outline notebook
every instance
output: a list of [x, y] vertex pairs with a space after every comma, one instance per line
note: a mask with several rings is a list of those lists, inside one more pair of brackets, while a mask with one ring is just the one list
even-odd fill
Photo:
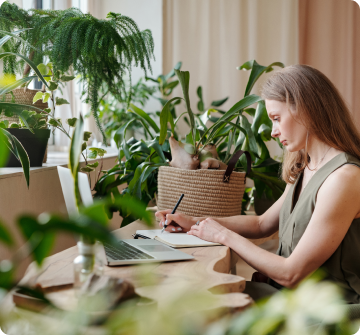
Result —
[[211, 246], [222, 245], [219, 243], [209, 242], [201, 239], [195, 236], [184, 233], [172, 233], [165, 231], [161, 234], [161, 229], [154, 230], [137, 230], [136, 233], [137, 235], [141, 235], [148, 238], [156, 240], [174, 248], [195, 247]]

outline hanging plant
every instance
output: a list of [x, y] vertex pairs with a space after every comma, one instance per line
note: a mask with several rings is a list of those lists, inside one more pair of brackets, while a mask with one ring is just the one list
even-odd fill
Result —
[[[79, 9], [73, 8], [62, 10], [52, 10], [32, 9], [28, 11], [19, 8], [14, 4], [4, 2], [0, 8], [0, 34], [8, 34], [12, 31], [22, 30], [16, 37], [3, 46], [5, 52], [19, 53], [25, 55], [37, 65], [43, 62], [43, 57], [47, 56], [52, 63], [55, 75], [58, 70], [62, 73], [73, 72], [80, 75], [84, 89], [85, 101], [89, 103], [96, 123], [103, 136], [105, 144], [107, 142], [104, 131], [98, 116], [98, 109], [101, 98], [99, 91], [101, 85], [105, 83], [109, 93], [116, 97], [125, 91], [125, 76], [131, 76], [131, 67], [135, 65], [143, 69], [146, 76], [148, 69], [151, 73], [150, 60], [153, 56], [154, 43], [150, 30], [140, 31], [134, 20], [126, 16], [110, 12], [105, 20], [98, 19], [89, 14], [83, 14]], [[22, 59], [11, 56], [4, 61], [4, 73], [21, 74], [28, 77], [31, 69]]]

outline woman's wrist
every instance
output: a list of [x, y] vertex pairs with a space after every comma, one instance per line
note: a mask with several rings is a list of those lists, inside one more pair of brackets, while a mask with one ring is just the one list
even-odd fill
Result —
[[219, 238], [218, 242], [222, 244], [222, 245], [229, 246], [230, 241], [233, 237], [234, 232], [230, 230], [225, 228], [220, 235]]

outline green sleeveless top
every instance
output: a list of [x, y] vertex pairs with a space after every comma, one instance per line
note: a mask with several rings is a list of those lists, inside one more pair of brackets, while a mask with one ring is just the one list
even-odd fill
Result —
[[[289, 257], [297, 245], [305, 231], [312, 216], [316, 203], [316, 197], [319, 189], [329, 175], [334, 171], [345, 164], [353, 164], [360, 167], [360, 162], [357, 158], [345, 153], [341, 153], [332, 159], [319, 169], [313, 176], [300, 195], [294, 207], [293, 204], [295, 191], [300, 178], [291, 186], [285, 200], [280, 212], [279, 223], [279, 246], [277, 254], [284, 257]], [[356, 218], [352, 223], [342, 242], [334, 253], [322, 266], [327, 276], [326, 279], [334, 281], [342, 287], [346, 298], [349, 303], [360, 303], [360, 218]], [[277, 283], [272, 282], [276, 288]]]

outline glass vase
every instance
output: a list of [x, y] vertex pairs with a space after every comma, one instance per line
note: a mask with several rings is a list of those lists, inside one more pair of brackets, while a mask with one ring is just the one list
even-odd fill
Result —
[[77, 243], [79, 254], [74, 260], [74, 287], [76, 296], [79, 296], [83, 285], [90, 276], [90, 275], [94, 273], [98, 275], [103, 275], [103, 264], [102, 260], [99, 256], [101, 244], [97, 242], [93, 244], [90, 244], [80, 241]]

